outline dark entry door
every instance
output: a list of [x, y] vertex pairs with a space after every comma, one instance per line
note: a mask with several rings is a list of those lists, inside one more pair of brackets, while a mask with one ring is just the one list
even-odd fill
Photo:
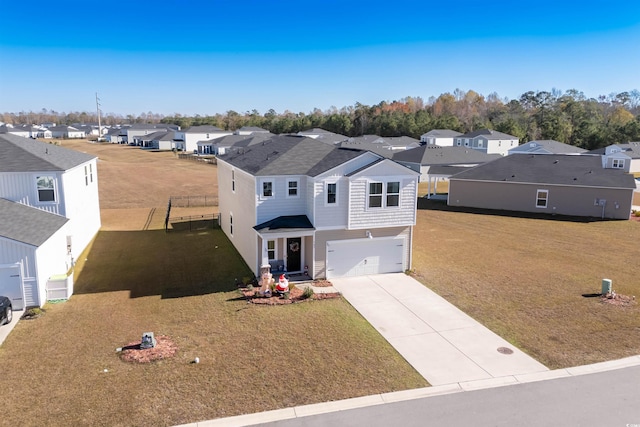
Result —
[[292, 272], [301, 271], [301, 238], [287, 238], [287, 271]]

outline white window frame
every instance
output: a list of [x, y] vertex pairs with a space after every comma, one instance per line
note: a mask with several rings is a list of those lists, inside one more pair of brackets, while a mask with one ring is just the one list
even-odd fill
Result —
[[[267, 246], [266, 244], [267, 253], [267, 257], [268, 261], [275, 261], [277, 256], [277, 240], [273, 239], [269, 240], [267, 240]], [[269, 243], [270, 243], [273, 242], [273, 249], [269, 249]], [[269, 253], [272, 251], [273, 253], [273, 257], [271, 257]]]
[[[385, 198], [384, 196], [385, 203], [385, 207], [388, 208], [399, 208], [400, 206], [400, 193], [401, 185], [400, 181], [387, 181], [385, 184]], [[391, 184], [392, 183], [396, 183], [398, 184], [398, 188], [397, 193], [390, 193], [389, 190], [389, 184]], [[393, 205], [389, 205], [389, 196], [393, 196], [397, 197], [397, 204]]]
[[233, 214], [231, 211], [229, 214], [229, 220], [230, 228], [229, 226], [230, 234], [233, 238]]
[[[325, 185], [325, 196], [324, 203], [325, 201], [325, 206], [338, 206], [339, 200], [338, 182], [326, 182]], [[329, 185], [331, 185], [335, 186], [335, 201], [330, 203], [329, 199]]]
[[231, 182], [232, 192], [235, 193], [235, 183], [236, 185], [235, 178], [235, 170], [232, 169], [231, 172]]
[[[270, 179], [260, 180], [260, 199], [270, 199], [274, 197], [275, 196], [274, 185], [274, 180]], [[265, 195], [265, 184], [267, 184], [268, 182], [271, 186], [271, 194], [269, 195]]]
[[[549, 190], [541, 189], [537, 189], [536, 194], [536, 201], [535, 205], [537, 209], [538, 208], [544, 209], [548, 207], [549, 195]], [[539, 204], [542, 200], [545, 204], [543, 205]]]
[[483, 148], [483, 140], [478, 140], [478, 148]]
[[625, 165], [625, 159], [612, 159], [612, 168], [620, 169], [624, 169]]
[[[384, 208], [384, 198], [385, 186], [383, 181], [369, 181], [367, 184], [367, 209], [380, 209]], [[371, 187], [375, 184], [380, 184], [380, 193], [371, 193]], [[380, 202], [379, 206], [372, 206], [371, 201], [371, 197], [379, 198]]]
[[[289, 198], [299, 198], [300, 196], [300, 179], [296, 178], [294, 179], [287, 179], [286, 186], [286, 197]], [[295, 188], [295, 194], [293, 195], [290, 194], [290, 189]], [[296, 183], [295, 187], [291, 187], [290, 188], [290, 183]]]
[[[52, 175], [43, 175], [41, 176], [36, 176], [36, 192], [39, 203], [45, 203], [49, 204], [53, 203], [57, 203], [58, 198], [57, 197], [57, 192], [56, 177]], [[47, 191], [47, 192], [51, 191], [53, 194], [53, 200], [41, 200], [41, 191]], [[47, 184], [46, 188], [44, 185], [42, 188], [38, 182], [41, 179], [49, 179], [48, 184], [51, 183], [51, 189]]]

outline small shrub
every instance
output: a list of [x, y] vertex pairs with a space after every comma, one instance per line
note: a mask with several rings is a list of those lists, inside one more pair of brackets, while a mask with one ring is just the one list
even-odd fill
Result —
[[637, 210], [633, 212], [633, 215], [636, 217], [640, 217], [640, 211]]
[[290, 294], [289, 292], [285, 292], [283, 295], [283, 297], [285, 300], [289, 300], [290, 298]]
[[34, 319], [43, 315], [45, 311], [40, 308], [36, 307], [32, 308], [30, 308], [26, 310], [23, 316], [24, 318], [29, 319]]
[[302, 297], [305, 299], [309, 299], [313, 298], [314, 292], [313, 288], [307, 286], [303, 292]]
[[246, 287], [247, 291], [249, 291], [249, 292], [254, 290], [254, 286], [252, 284], [248, 284]]

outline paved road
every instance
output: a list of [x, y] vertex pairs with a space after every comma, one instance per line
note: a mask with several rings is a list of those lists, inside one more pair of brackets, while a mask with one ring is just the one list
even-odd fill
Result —
[[338, 426], [362, 427], [390, 426], [415, 427], [432, 426], [472, 426], [476, 427], [493, 426], [513, 426], [614, 427], [640, 427], [640, 365], [611, 371], [537, 382], [444, 395], [341, 411], [306, 417], [278, 421], [259, 425], [274, 427], [289, 427], [300, 426], [311, 427]]

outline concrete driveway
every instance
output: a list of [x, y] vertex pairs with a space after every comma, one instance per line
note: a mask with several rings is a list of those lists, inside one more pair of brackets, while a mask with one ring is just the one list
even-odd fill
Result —
[[546, 367], [521, 351], [442, 298], [411, 277], [403, 273], [396, 273], [346, 278], [331, 279], [333, 285], [366, 320], [432, 385], [441, 385], [483, 380], [516, 382], [514, 376], [549, 371]]
[[13, 318], [11, 323], [0, 326], [0, 344], [1, 346], [9, 334], [17, 324], [21, 317], [24, 313], [24, 309], [19, 311], [13, 311]]

